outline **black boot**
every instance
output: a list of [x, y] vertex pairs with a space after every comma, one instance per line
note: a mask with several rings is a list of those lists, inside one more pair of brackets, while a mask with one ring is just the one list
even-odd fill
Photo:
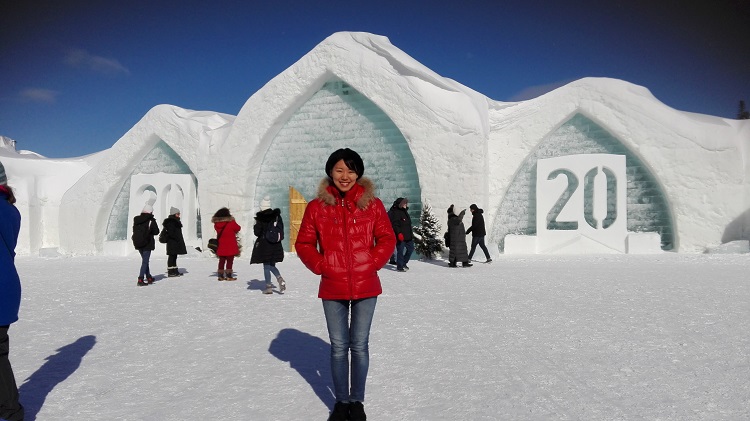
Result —
[[349, 412], [350, 416], [349, 421], [366, 421], [367, 418], [364, 409], [362, 402], [357, 402], [350, 403]]
[[170, 277], [175, 277], [180, 276], [180, 273], [179, 273], [177, 268], [175, 267], [173, 268], [168, 268], [167, 276]]
[[470, 267], [474, 265], [468, 261], [462, 263], [462, 267]]
[[328, 421], [349, 421], [349, 410], [350, 404], [343, 402], [336, 402], [335, 406], [328, 419]]

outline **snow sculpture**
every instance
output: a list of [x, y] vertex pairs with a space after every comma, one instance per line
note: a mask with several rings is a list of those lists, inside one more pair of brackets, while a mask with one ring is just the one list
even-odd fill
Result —
[[[397, 197], [408, 197], [413, 205], [428, 199], [440, 211], [455, 203], [461, 209], [474, 202], [485, 210], [488, 246], [536, 252], [538, 239], [549, 253], [575, 250], [554, 236], [573, 235], [566, 240], [614, 252], [674, 250], [691, 253], [702, 252], [729, 241], [747, 241], [750, 225], [750, 122], [677, 111], [657, 100], [647, 88], [609, 78], [583, 78], [526, 102], [499, 102], [434, 72], [390, 43], [387, 38], [367, 33], [343, 32], [333, 34], [253, 94], [235, 116], [158, 104], [107, 151], [77, 159], [51, 160], [0, 149], [7, 170], [17, 178], [14, 182], [27, 225], [22, 226], [18, 252], [34, 254], [58, 246], [63, 254], [132, 254], [128, 236], [132, 206], [137, 209], [147, 200], [187, 200], [195, 188], [207, 216], [222, 206], [229, 207], [242, 226], [251, 226], [258, 202], [267, 195], [286, 212], [290, 185], [311, 199], [323, 174], [322, 163], [334, 148], [351, 147], [360, 152], [386, 206]], [[131, 176], [161, 173], [189, 175], [193, 182], [182, 181], [157, 186], [147, 179], [133, 188]], [[573, 155], [587, 156], [553, 164], [565, 177], [537, 180], [538, 162]], [[559, 195], [538, 206], [537, 182], [544, 189], [556, 188], [570, 204], [556, 206]], [[598, 155], [625, 156], [625, 179], [612, 162], [604, 165]], [[195, 218], [206, 232], [213, 232], [209, 217], [201, 219], [197, 209]], [[183, 212], [190, 221], [197, 203], [182, 203]], [[584, 184], [573, 187], [564, 181], [571, 173]], [[186, 228], [185, 235], [198, 237], [202, 229], [198, 226]], [[443, 224], [447, 214], [439, 211], [435, 213]], [[248, 241], [251, 229], [240, 233]], [[627, 221], [624, 247], [622, 226]], [[414, 206], [414, 222], [420, 210]]]
[[[659, 181], [644, 162], [621, 141], [599, 125], [580, 113], [576, 113], [563, 124], [540, 141], [522, 164], [502, 199], [494, 226], [494, 236], [499, 237], [500, 250], [505, 251], [510, 233], [515, 250], [507, 252], [518, 253], [522, 249], [526, 253], [535, 253], [537, 249], [537, 237], [524, 239], [516, 237], [520, 235], [530, 236], [541, 235], [538, 230], [544, 224], [547, 212], [539, 214], [539, 199], [557, 200], [558, 196], [551, 198], [539, 194], [538, 165], [546, 159], [576, 155], [576, 165], [591, 168], [600, 165], [608, 159], [604, 156], [621, 156], [625, 166], [622, 173], [607, 178], [607, 190], [611, 190], [605, 205], [617, 216], [618, 223], [624, 224], [624, 230], [630, 233], [656, 233], [660, 237], [661, 249], [670, 250], [674, 245], [674, 234], [671, 212]], [[604, 242], [610, 253], [616, 250], [624, 252], [626, 247], [624, 243], [613, 248], [611, 242]], [[644, 246], [632, 246], [629, 251], [641, 250]], [[637, 242], [633, 239], [632, 244], [642, 244], [644, 240]], [[625, 198], [619, 200], [619, 194], [626, 194]], [[556, 229], [570, 229], [558, 225]], [[563, 236], [560, 232], [552, 236]], [[584, 179], [579, 177], [578, 181], [582, 183]], [[617, 195], [613, 193], [616, 185]]]

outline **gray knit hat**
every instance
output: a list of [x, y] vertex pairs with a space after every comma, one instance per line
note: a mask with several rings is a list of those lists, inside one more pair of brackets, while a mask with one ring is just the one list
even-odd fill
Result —
[[180, 213], [180, 209], [179, 209], [175, 207], [170, 207], [170, 215], [175, 215], [179, 213]]
[[4, 167], [0, 161], [0, 185], [7, 185], [7, 178]]

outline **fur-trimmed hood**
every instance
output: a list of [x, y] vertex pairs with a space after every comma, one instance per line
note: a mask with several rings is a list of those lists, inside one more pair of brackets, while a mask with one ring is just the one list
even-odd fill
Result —
[[[368, 177], [362, 177], [356, 180], [356, 184], [362, 187], [363, 191], [356, 200], [356, 206], [361, 210], [366, 208], [375, 197], [375, 185]], [[319, 198], [325, 205], [336, 206], [336, 197], [333, 192], [338, 192], [335, 186], [330, 178], [326, 177], [321, 182], [318, 188], [317, 198]], [[348, 193], [352, 193], [351, 189]]]
[[280, 216], [281, 212], [279, 208], [269, 209], [271, 208], [256, 212], [255, 219], [257, 221], [266, 223], [271, 222], [275, 220]]
[[211, 223], [226, 222], [234, 221], [236, 219], [232, 216], [227, 216], [229, 217], [212, 217], [211, 222]]

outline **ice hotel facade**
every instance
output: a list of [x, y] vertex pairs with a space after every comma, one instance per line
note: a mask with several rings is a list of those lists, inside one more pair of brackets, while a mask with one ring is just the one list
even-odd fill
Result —
[[748, 122], [677, 111], [656, 100], [646, 88], [615, 79], [585, 78], [531, 100], [513, 103], [495, 101], [457, 82], [438, 75], [391, 44], [386, 37], [346, 32], [332, 35], [250, 97], [236, 116], [187, 110], [165, 104], [154, 107], [110, 149], [83, 159], [50, 161], [43, 171], [64, 171], [65, 165], [78, 165], [60, 193], [51, 193], [50, 185], [20, 164], [24, 156], [4, 158], [22, 174], [36, 177], [34, 183], [19, 181], [19, 204], [31, 219], [25, 223], [19, 252], [35, 254], [45, 249], [74, 254], [130, 254], [130, 221], [146, 202], [153, 203], [159, 220], [173, 204], [181, 208], [188, 242], [201, 247], [214, 233], [209, 219], [218, 208], [228, 206], [243, 227], [244, 244], [252, 244], [252, 218], [265, 195], [289, 220], [286, 239], [293, 239], [297, 215], [305, 202], [314, 198], [328, 154], [339, 147], [350, 147], [361, 153], [366, 165], [365, 175], [373, 179], [385, 204], [399, 197], [409, 197], [414, 222], [428, 203], [445, 228], [446, 210], [451, 204], [462, 210], [474, 202], [484, 209], [488, 229], [487, 242], [496, 253], [647, 253], [667, 251], [697, 253], [732, 244], [744, 252], [750, 232], [750, 128]]

